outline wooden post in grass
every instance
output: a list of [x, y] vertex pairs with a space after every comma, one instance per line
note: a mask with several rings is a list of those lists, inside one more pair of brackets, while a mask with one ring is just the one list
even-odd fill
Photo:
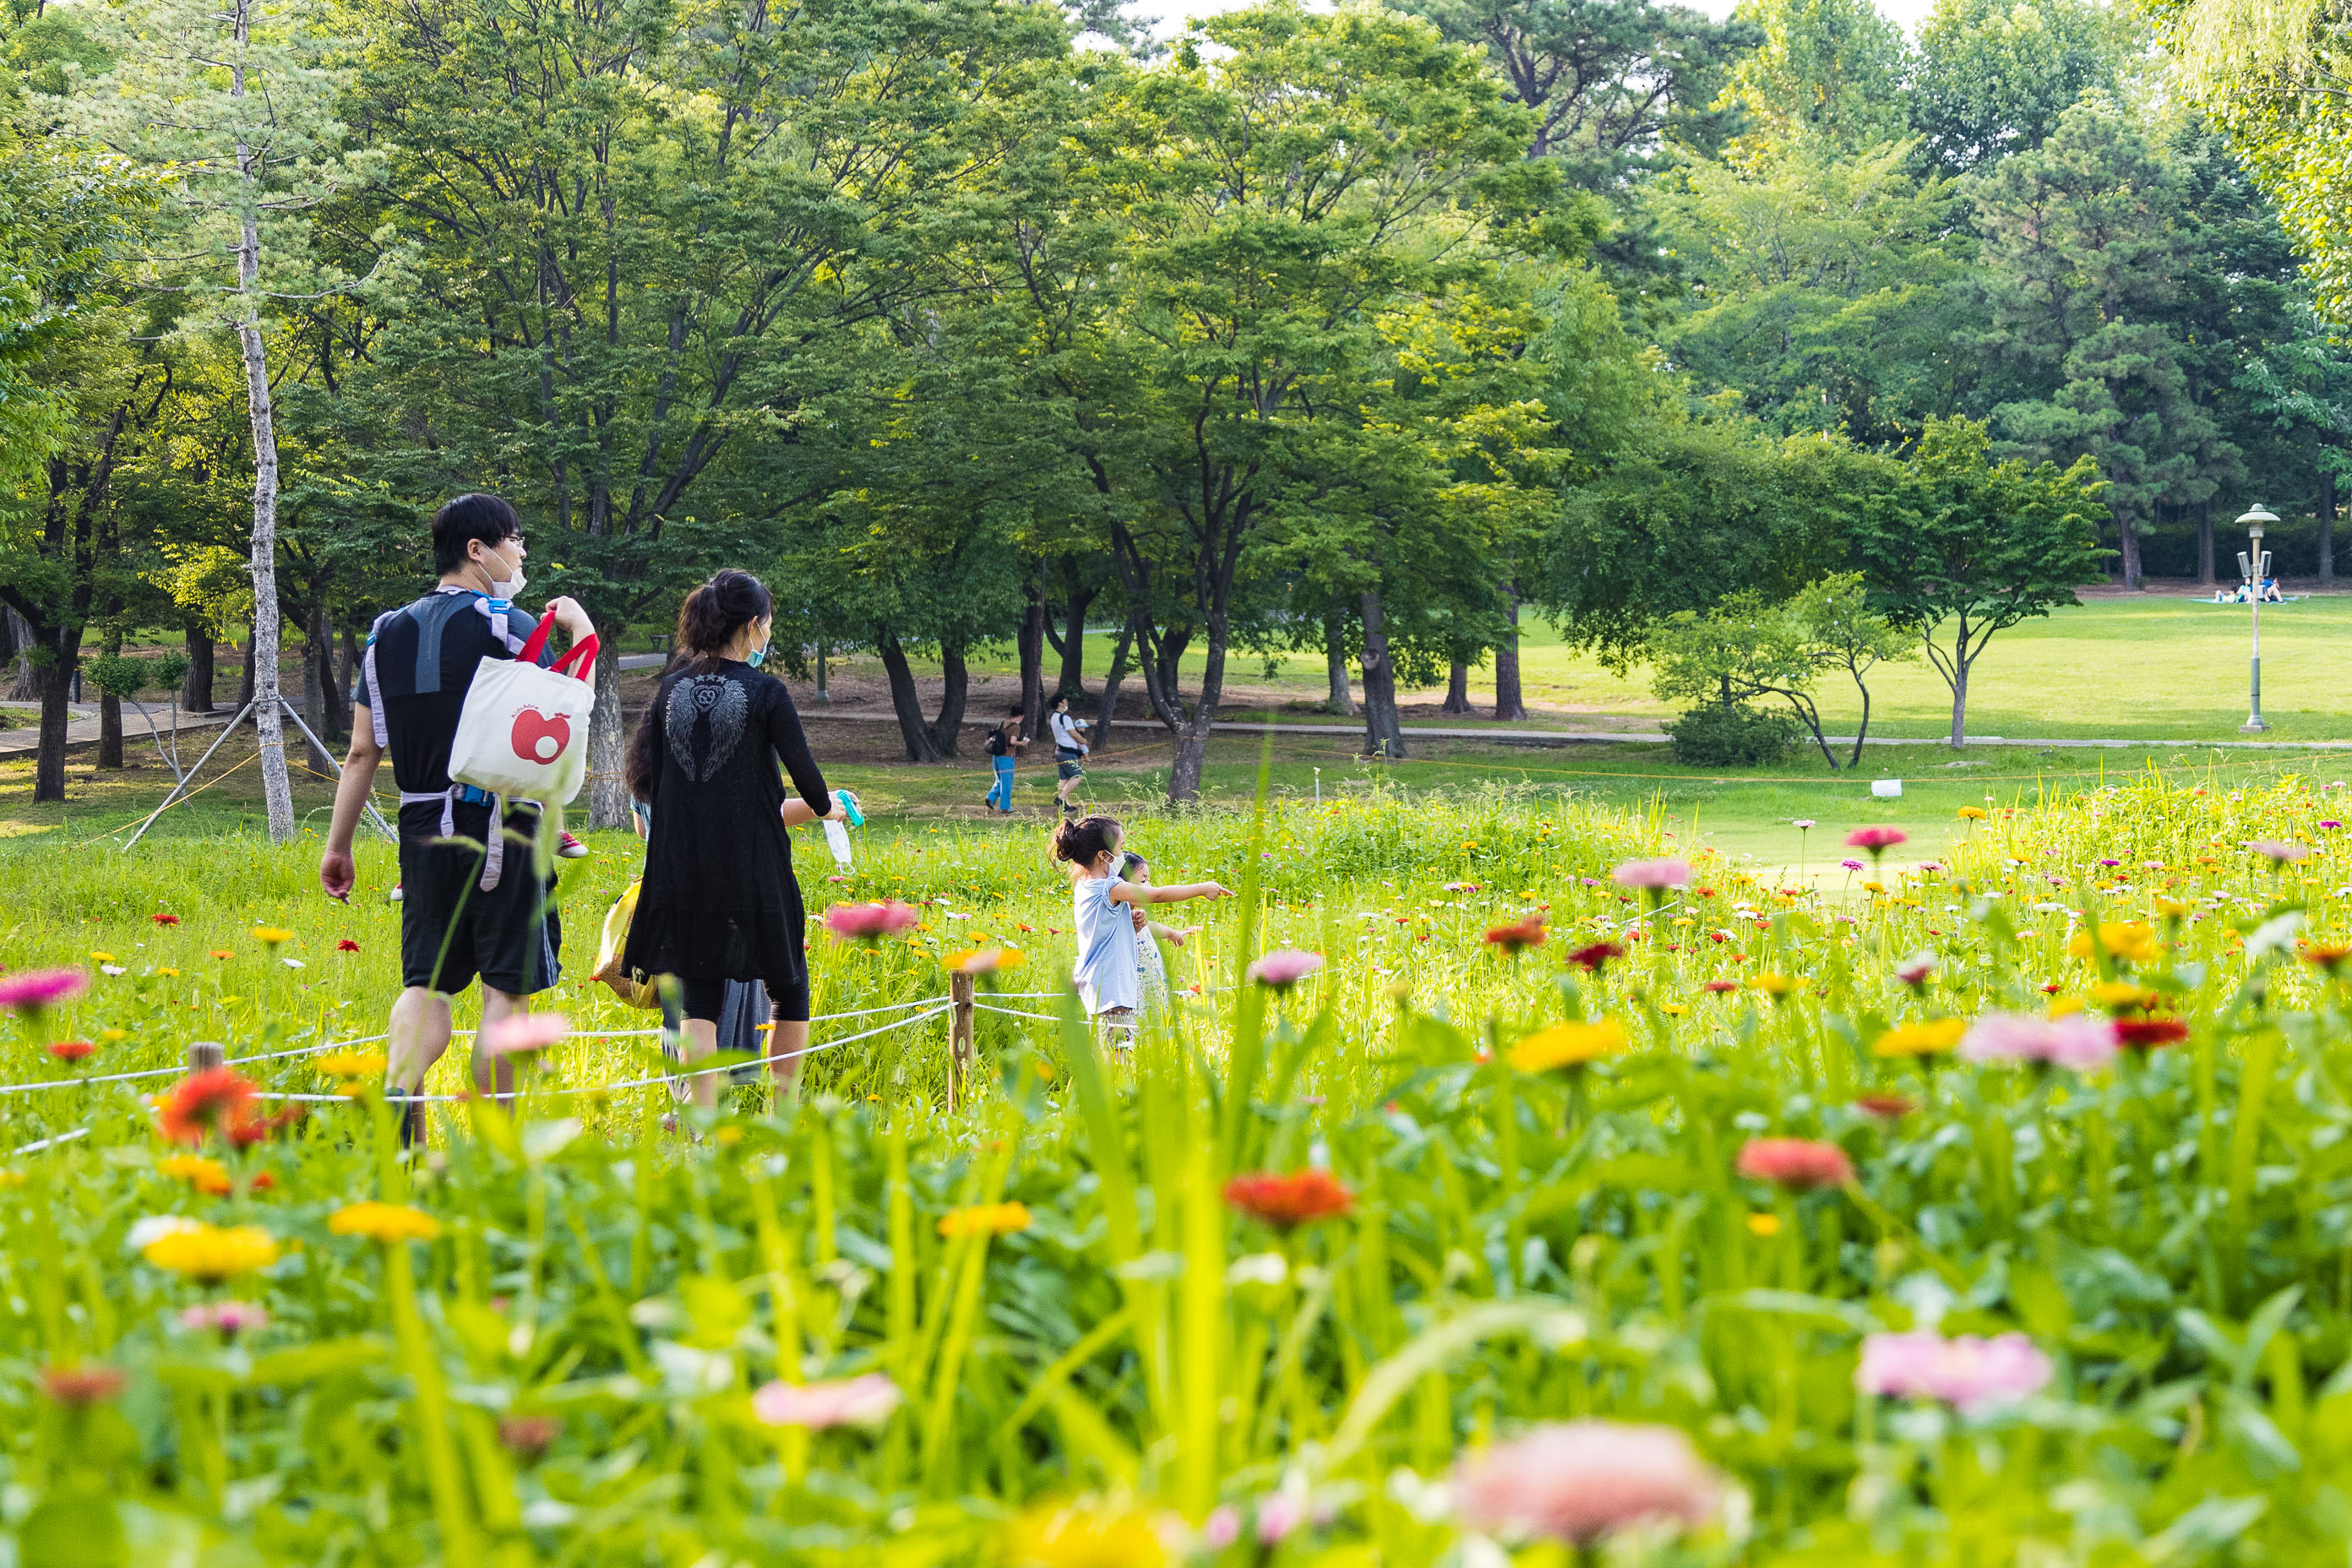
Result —
[[225, 1066], [225, 1046], [219, 1042], [200, 1040], [189, 1043], [187, 1056], [188, 1071], [193, 1075]]
[[950, 1044], [951, 1056], [950, 1109], [961, 1101], [974, 1058], [974, 977], [967, 973], [951, 973], [950, 976], [951, 1012]]

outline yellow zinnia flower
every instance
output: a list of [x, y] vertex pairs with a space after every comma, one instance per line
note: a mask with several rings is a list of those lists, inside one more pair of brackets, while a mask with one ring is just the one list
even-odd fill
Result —
[[329, 1228], [333, 1234], [363, 1236], [387, 1244], [404, 1239], [432, 1240], [441, 1233], [439, 1224], [433, 1216], [411, 1206], [368, 1201], [344, 1206], [329, 1217]]
[[362, 1079], [374, 1077], [383, 1073], [386, 1066], [385, 1057], [371, 1052], [348, 1051], [330, 1054], [320, 1058], [318, 1065], [323, 1075], [344, 1079]]
[[1967, 1021], [1958, 1017], [1906, 1023], [1881, 1035], [1872, 1045], [1873, 1055], [1884, 1058], [1921, 1057], [1940, 1054], [1954, 1048], [1967, 1030]]
[[1958, 809], [1957, 816], [1963, 819], [1973, 821], [1986, 819], [1987, 814], [1984, 809], [1974, 805], [1963, 805]]
[[2084, 1005], [2080, 998], [2069, 996], [2060, 996], [2053, 999], [2047, 1009], [2047, 1016], [2053, 1018], [2069, 1016], [2084, 1011]]
[[1760, 1237], [1769, 1237], [1779, 1235], [1781, 1225], [1777, 1215], [1767, 1212], [1751, 1212], [1747, 1216], [1746, 1224], [1751, 1233]]
[[1139, 1512], [1117, 1510], [1045, 1507], [1033, 1510], [1013, 1521], [1005, 1531], [1005, 1558], [1019, 1568], [1158, 1568], [1168, 1561], [1167, 1549], [1151, 1520]]
[[1750, 988], [1774, 997], [1783, 997], [1797, 989], [1797, 982], [1787, 976], [1774, 972], [1758, 973], [1749, 983]]
[[159, 1173], [170, 1178], [185, 1180], [201, 1184], [209, 1178], [225, 1185], [228, 1180], [226, 1168], [217, 1161], [203, 1156], [185, 1153], [175, 1153], [159, 1161], [157, 1167]]
[[291, 939], [295, 934], [291, 930], [265, 926], [256, 927], [252, 933], [255, 939], [267, 946], [273, 948]]
[[971, 1234], [1003, 1235], [1025, 1229], [1032, 1222], [1032, 1215], [1025, 1205], [1016, 1201], [998, 1204], [972, 1205], [953, 1210], [941, 1216], [937, 1225], [938, 1233], [945, 1238]]
[[1522, 1038], [1511, 1047], [1508, 1060], [1517, 1070], [1532, 1073], [1562, 1068], [1580, 1068], [1600, 1058], [1622, 1051], [1626, 1044], [1622, 1026], [1612, 1018], [1593, 1023], [1566, 1023], [1548, 1027]]
[[[2097, 941], [2110, 956], [2126, 963], [2142, 963], [2153, 961], [2158, 955], [2158, 943], [2152, 929], [2145, 922], [2102, 922], [2097, 929]], [[2076, 932], [2067, 944], [2070, 954], [2077, 958], [2089, 959], [2093, 954], [2091, 932], [2084, 931]]]
[[2145, 1007], [2155, 999], [2153, 994], [2146, 992], [2140, 986], [2126, 981], [2116, 980], [2102, 983], [2092, 989], [2092, 996], [2102, 1005], [2111, 1010], [2127, 1007]]
[[216, 1285], [236, 1275], [267, 1267], [277, 1259], [279, 1247], [267, 1230], [255, 1226], [225, 1227], [202, 1223], [172, 1231], [151, 1242], [142, 1254], [150, 1263], [207, 1285]]

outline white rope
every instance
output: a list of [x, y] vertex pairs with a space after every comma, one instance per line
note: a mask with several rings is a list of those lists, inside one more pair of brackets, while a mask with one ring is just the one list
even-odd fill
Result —
[[[791, 1059], [924, 1021], [949, 1012], [950, 1004], [940, 1003], [925, 1013], [899, 1018], [869, 1029], [803, 1047], [797, 1051], [772, 1054], [743, 1062], [728, 1063], [706, 1068], [660, 1074], [638, 1079], [604, 1084], [560, 1088], [544, 1092], [554, 1098], [606, 1093], [621, 1089], [664, 1084], [676, 1080]], [[331, 1103], [349, 1100], [353, 1097], [336, 1093], [303, 1093], [257, 1091], [253, 1099], [312, 1103]], [[402, 1096], [398, 1103], [464, 1103], [478, 1097], [471, 1095], [435, 1095], [415, 1094]], [[511, 1095], [494, 1094], [478, 1098], [520, 1099], [520, 1090]]]
[[84, 1127], [71, 1131], [45, 1138], [17, 1147], [12, 1152], [16, 1155], [21, 1155], [47, 1149], [55, 1145], [71, 1142], [88, 1136], [91, 1128]]
[[1045, 1015], [995, 1005], [989, 1003], [977, 1001], [972, 1005], [978, 1009], [1012, 1016], [1050, 1022], [1059, 1022], [1057, 1015]]

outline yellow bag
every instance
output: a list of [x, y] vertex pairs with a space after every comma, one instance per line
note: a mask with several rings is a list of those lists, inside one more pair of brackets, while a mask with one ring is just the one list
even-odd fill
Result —
[[632, 881], [604, 919], [597, 965], [590, 979], [606, 984], [625, 1005], [645, 1010], [657, 1010], [661, 1003], [655, 985], [632, 982], [623, 968], [624, 951], [640, 894], [641, 881]]

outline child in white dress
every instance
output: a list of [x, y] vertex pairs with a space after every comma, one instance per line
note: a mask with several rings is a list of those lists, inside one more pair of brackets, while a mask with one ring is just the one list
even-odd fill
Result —
[[1114, 818], [1089, 816], [1060, 824], [1052, 837], [1055, 858], [1068, 865], [1073, 889], [1073, 916], [1079, 950], [1073, 978], [1083, 1005], [1118, 1049], [1131, 1043], [1142, 982], [1134, 916], [1145, 905], [1231, 896], [1230, 891], [1213, 881], [1158, 887], [1121, 880], [1118, 868], [1123, 828]]
[[[1140, 999], [1143, 1009], [1150, 1012], [1165, 1005], [1170, 992], [1166, 963], [1158, 944], [1162, 942], [1180, 949], [1185, 946], [1189, 938], [1201, 932], [1202, 926], [1176, 928], [1149, 919], [1139, 907], [1131, 915], [1139, 974]], [[1127, 850], [1120, 858], [1123, 879], [1140, 888], [1150, 886], [1150, 864], [1139, 854]]]

